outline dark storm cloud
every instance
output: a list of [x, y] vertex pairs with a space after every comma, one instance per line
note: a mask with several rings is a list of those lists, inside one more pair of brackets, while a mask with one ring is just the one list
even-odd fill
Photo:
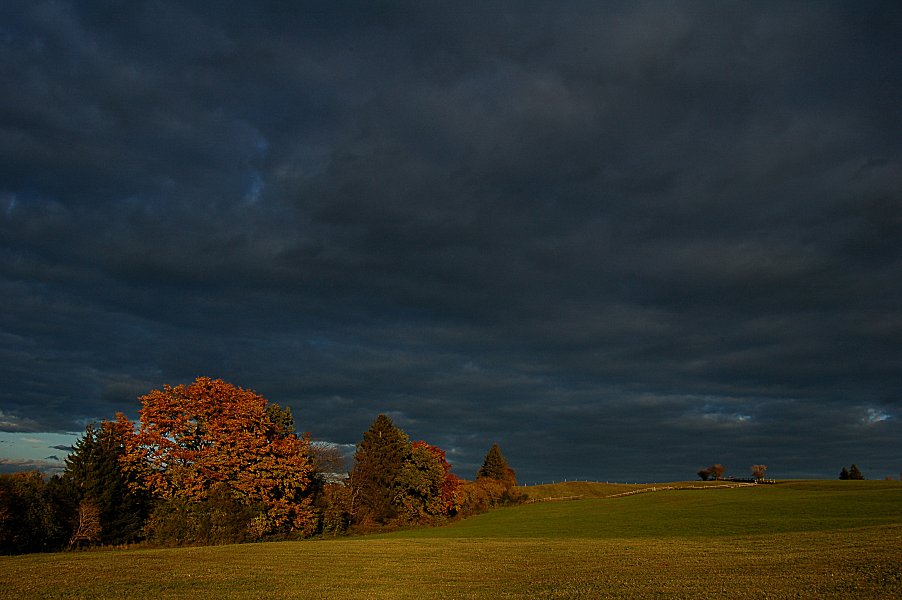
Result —
[[902, 157], [900, 153], [900, 9], [893, 3], [651, 3], [488, 6], [405, 4], [182, 3], [160, 2], [12, 2], [0, 8], [2, 67], [0, 284], [5, 301], [0, 323], [0, 427], [8, 431], [80, 431], [85, 422], [123, 411], [135, 417], [138, 395], [204, 374], [221, 377], [294, 408], [298, 425], [323, 440], [353, 444], [379, 411], [388, 413], [413, 436], [443, 446], [462, 475], [470, 475], [494, 440], [527, 480], [573, 477], [612, 479], [683, 477], [716, 460], [738, 471], [762, 461], [776, 474], [827, 476], [849, 462], [897, 472], [902, 340]]

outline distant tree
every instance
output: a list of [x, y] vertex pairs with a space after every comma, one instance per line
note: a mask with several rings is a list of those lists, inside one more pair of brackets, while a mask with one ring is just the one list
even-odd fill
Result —
[[499, 480], [504, 480], [508, 464], [496, 442], [491, 447], [484, 459], [483, 466], [478, 470], [476, 478], [489, 478]]
[[849, 480], [864, 480], [865, 478], [856, 465], [852, 464], [849, 470]]
[[717, 480], [721, 479], [725, 471], [725, 467], [719, 463], [715, 463], [698, 471], [697, 475], [704, 481], [711, 480]]
[[352, 490], [352, 511], [354, 522], [384, 524], [394, 519], [397, 513], [397, 506], [394, 501], [402, 468], [411, 453], [411, 445], [407, 434], [395, 426], [387, 415], [380, 414], [365, 433], [356, 450], [354, 464], [349, 483]]
[[337, 535], [345, 532], [351, 524], [351, 490], [347, 485], [348, 467], [346, 458], [338, 445], [321, 442], [311, 442], [310, 449], [313, 466], [313, 480], [312, 491], [313, 501], [318, 518], [318, 531], [325, 535]]
[[842, 480], [849, 480], [850, 478], [850, 474], [847, 468], [846, 467], [842, 467], [842, 468], [839, 475], [839, 479]]
[[483, 464], [477, 473], [477, 479], [485, 478], [498, 480], [504, 483], [509, 487], [516, 486], [516, 474], [509, 466], [498, 445], [493, 444], [486, 456]]
[[[160, 499], [180, 498], [194, 502], [205, 501], [221, 483], [229, 488], [225, 496], [241, 505], [260, 509], [250, 526], [255, 537], [288, 533], [310, 533], [315, 529], [316, 521], [308, 492], [313, 469], [307, 439], [298, 437], [292, 430], [293, 423], [289, 409], [274, 408], [262, 396], [220, 380], [201, 377], [191, 384], [154, 390], [141, 398], [140, 428], [126, 439], [126, 451], [121, 463], [135, 490], [146, 491]], [[126, 427], [127, 419], [119, 415], [121, 426]]]
[[750, 467], [752, 474], [756, 481], [760, 481], [764, 479], [767, 469], [766, 465], [759, 464], [757, 465], [753, 465]]
[[[141, 537], [142, 528], [148, 512], [149, 498], [145, 492], [133, 491], [129, 486], [129, 481], [119, 462], [125, 454], [125, 443], [132, 432], [129, 423], [103, 421], [99, 427], [88, 425], [83, 436], [76, 442], [74, 449], [67, 458], [63, 478], [72, 486], [78, 502], [78, 515], [70, 546], [77, 540], [80, 544], [89, 543], [121, 544], [134, 541]], [[93, 516], [96, 510], [98, 535], [79, 533], [85, 526], [86, 510]]]
[[318, 442], [311, 442], [310, 449], [314, 473], [321, 479], [327, 479], [332, 475], [346, 475], [348, 472], [347, 465], [347, 461], [339, 446], [334, 444]]

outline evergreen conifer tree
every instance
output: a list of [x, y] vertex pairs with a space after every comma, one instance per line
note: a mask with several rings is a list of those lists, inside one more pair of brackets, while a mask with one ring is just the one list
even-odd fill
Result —
[[354, 505], [352, 509], [355, 521], [359, 523], [370, 521], [378, 523], [385, 523], [392, 520], [396, 514], [396, 506], [394, 501], [401, 471], [411, 452], [411, 446], [408, 436], [400, 429], [396, 427], [388, 416], [380, 414], [365, 433], [356, 450], [354, 467], [350, 479]]
[[144, 495], [129, 490], [128, 482], [120, 467], [120, 458], [125, 452], [122, 432], [117, 430], [115, 423], [103, 422], [98, 428], [88, 424], [83, 437], [78, 440], [72, 453], [67, 457], [64, 477], [74, 489], [81, 506], [92, 506], [92, 511], [96, 510], [99, 533], [95, 540], [110, 544], [120, 544], [136, 540], [140, 535], [147, 512], [147, 500]]
[[856, 464], [852, 464], [849, 470], [849, 480], [863, 480], [865, 479]]
[[498, 445], [494, 443], [486, 456], [483, 465], [477, 473], [477, 479], [485, 478], [494, 479], [505, 483], [510, 486], [516, 485], [516, 476], [514, 471], [509, 466]]

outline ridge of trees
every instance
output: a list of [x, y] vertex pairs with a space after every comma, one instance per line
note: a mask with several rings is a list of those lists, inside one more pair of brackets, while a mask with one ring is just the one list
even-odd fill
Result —
[[853, 463], [849, 469], [843, 467], [840, 472], [839, 477], [840, 480], [864, 480], [865, 478], [859, 469], [856, 464]]
[[749, 467], [752, 475], [752, 480], [748, 480], [731, 476], [725, 478], [724, 475], [726, 469], [721, 463], [716, 463], [701, 469], [697, 473], [698, 477], [704, 481], [712, 480], [716, 481], [724, 479], [732, 481], [753, 481], [759, 483], [765, 481], [765, 477], [768, 467], [763, 464], [754, 464]]
[[[465, 481], [452, 473], [445, 451], [424, 441], [410, 442], [408, 435], [397, 427], [387, 415], [380, 414], [365, 433], [355, 452], [355, 464], [346, 494], [342, 522], [355, 531], [370, 531], [382, 527], [435, 524], [524, 499], [511, 491], [516, 484], [516, 474], [507, 465], [497, 446], [493, 445], [487, 456], [499, 456], [503, 462], [498, 473], [486, 474], [480, 468], [475, 481]], [[336, 533], [337, 520], [330, 521], [329, 533]], [[335, 488], [329, 491], [337, 496]]]
[[699, 470], [697, 473], [701, 480], [705, 481], [710, 480], [721, 480], [726, 469], [722, 464], [716, 463], [708, 467]]
[[455, 476], [443, 450], [424, 441], [413, 441], [384, 414], [378, 415], [357, 446], [347, 483], [332, 475], [344, 466], [344, 458], [333, 448], [312, 443], [309, 435], [297, 436], [290, 409], [271, 403], [256, 393], [216, 379], [202, 377], [188, 385], [166, 386], [140, 397], [139, 422], [132, 422], [120, 413], [114, 420], [88, 425], [65, 462], [64, 472], [49, 479], [36, 472], [0, 475], [0, 554], [47, 551], [101, 544], [203, 545], [372, 531], [384, 528], [438, 524], [525, 498], [514, 491], [516, 475], [495, 443], [472, 482]]

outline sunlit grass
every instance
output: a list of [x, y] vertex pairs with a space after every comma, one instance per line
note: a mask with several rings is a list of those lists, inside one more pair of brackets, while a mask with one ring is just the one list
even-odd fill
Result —
[[[710, 484], [699, 488], [667, 490], [684, 484], [660, 484], [654, 488], [662, 491], [603, 498], [619, 493], [617, 485], [599, 484], [593, 493], [582, 484], [559, 484], [547, 491], [550, 497], [573, 497], [572, 491], [588, 491], [583, 500], [540, 502], [493, 511], [443, 528], [405, 532], [410, 537], [518, 537], [567, 538], [709, 537], [728, 535], [748, 535], [800, 531], [828, 531], [897, 523], [902, 523], [902, 483], [880, 481], [838, 482], [795, 482], [764, 486], [720, 487]], [[653, 488], [644, 486], [623, 486], [629, 491]], [[534, 497], [541, 497], [539, 489]]]
[[264, 597], [297, 598], [621, 598], [686, 597], [737, 598], [852, 597], [895, 598], [902, 588], [902, 484], [890, 482], [804, 482], [751, 488], [660, 492], [606, 499], [538, 503], [498, 510], [442, 528], [406, 531], [374, 537], [164, 550], [140, 549], [0, 557], [0, 587], [8, 598], [85, 598]]

